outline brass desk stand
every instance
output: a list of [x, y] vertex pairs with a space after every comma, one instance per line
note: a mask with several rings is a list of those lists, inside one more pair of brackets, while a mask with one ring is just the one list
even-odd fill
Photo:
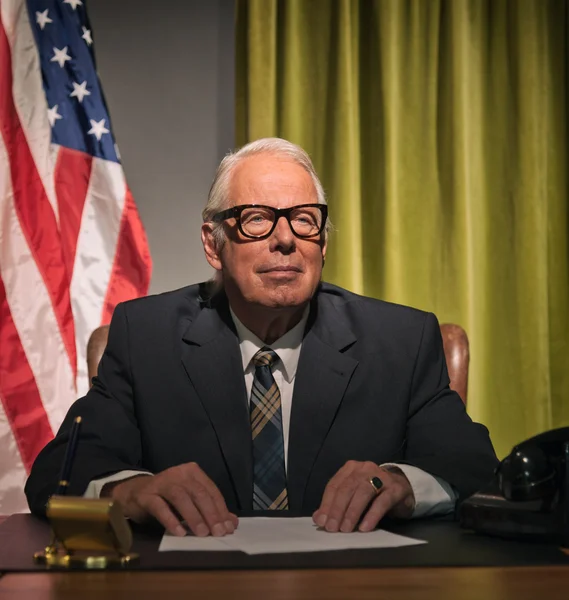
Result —
[[34, 554], [34, 562], [50, 567], [61, 568], [81, 568], [94, 569], [121, 568], [132, 564], [138, 560], [138, 554], [129, 553], [132, 543], [132, 534], [129, 526], [118, 505], [107, 499], [87, 499], [80, 497], [52, 496], [47, 507], [47, 515], [51, 523], [53, 534], [52, 541], [45, 550]]

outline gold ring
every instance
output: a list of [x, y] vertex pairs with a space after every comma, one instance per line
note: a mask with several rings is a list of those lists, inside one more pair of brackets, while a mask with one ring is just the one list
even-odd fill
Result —
[[370, 477], [369, 481], [373, 488], [377, 496], [380, 492], [382, 487], [383, 487], [383, 483], [381, 479], [376, 476], [371, 478]]

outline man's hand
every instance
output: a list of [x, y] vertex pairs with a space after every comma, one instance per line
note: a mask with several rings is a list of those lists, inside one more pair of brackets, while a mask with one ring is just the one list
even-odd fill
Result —
[[142, 522], [153, 516], [173, 535], [183, 536], [186, 532], [174, 510], [187, 524], [193, 533], [198, 536], [221, 536], [234, 531], [238, 524], [237, 516], [228, 511], [224, 498], [214, 483], [196, 463], [187, 463], [166, 470], [154, 476], [138, 476], [103, 488], [103, 496], [105, 492], [121, 505], [124, 514], [136, 522]]
[[[363, 532], [373, 530], [385, 515], [401, 518], [408, 518], [412, 515], [415, 504], [414, 494], [410, 484], [402, 471], [387, 470], [371, 462], [348, 461], [327, 484], [321, 505], [313, 515], [313, 519], [316, 524], [330, 532], [352, 532], [361, 519], [358, 529]], [[378, 493], [369, 480], [374, 477], [379, 477], [383, 485]]]

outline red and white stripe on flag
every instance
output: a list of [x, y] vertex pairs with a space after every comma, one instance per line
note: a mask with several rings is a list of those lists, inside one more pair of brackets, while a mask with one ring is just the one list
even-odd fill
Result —
[[[36, 455], [53, 436], [71, 404], [87, 391], [86, 346], [91, 331], [109, 321], [117, 302], [147, 294], [151, 270], [151, 261], [144, 230], [118, 160], [101, 158], [102, 151], [84, 151], [54, 143], [54, 127], [63, 128], [66, 116], [61, 103], [57, 119], [42, 82], [48, 68], [59, 69], [58, 60], [42, 56], [38, 37], [48, 26], [69, 27], [83, 1], [47, 0], [41, 5], [50, 6], [50, 11], [31, 11], [32, 0], [0, 0], [0, 404], [0, 515], [28, 510], [22, 487]], [[91, 133], [84, 131], [88, 145], [98, 143], [102, 134], [91, 121]], [[76, 112], [84, 109], [76, 96], [66, 99]], [[61, 66], [74, 67], [73, 45], [66, 59]], [[81, 38], [91, 45], [90, 33]], [[107, 135], [111, 126], [103, 122]], [[92, 84], [93, 96], [98, 82]], [[93, 102], [88, 110], [96, 110]]]

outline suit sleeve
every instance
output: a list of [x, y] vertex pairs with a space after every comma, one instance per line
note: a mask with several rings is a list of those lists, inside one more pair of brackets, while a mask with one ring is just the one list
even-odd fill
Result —
[[40, 453], [36, 459], [25, 487], [25, 491], [31, 511], [40, 515], [45, 514], [45, 506], [51, 494], [55, 491], [73, 420], [78, 416], [82, 416], [82, 426], [75, 460], [70, 478], [69, 495], [83, 495], [90, 481], [122, 470], [141, 470], [141, 440], [133, 403], [133, 391], [129, 357], [129, 339], [128, 322], [124, 305], [119, 304], [115, 310], [109, 331], [108, 343], [92, 387], [87, 395], [74, 403], [67, 414], [56, 436]]
[[486, 427], [471, 420], [458, 394], [449, 388], [449, 381], [439, 324], [434, 314], [428, 314], [425, 320], [413, 373], [407, 430], [405, 461], [449, 483], [459, 492], [459, 501], [475, 492], [491, 480], [497, 459]]

